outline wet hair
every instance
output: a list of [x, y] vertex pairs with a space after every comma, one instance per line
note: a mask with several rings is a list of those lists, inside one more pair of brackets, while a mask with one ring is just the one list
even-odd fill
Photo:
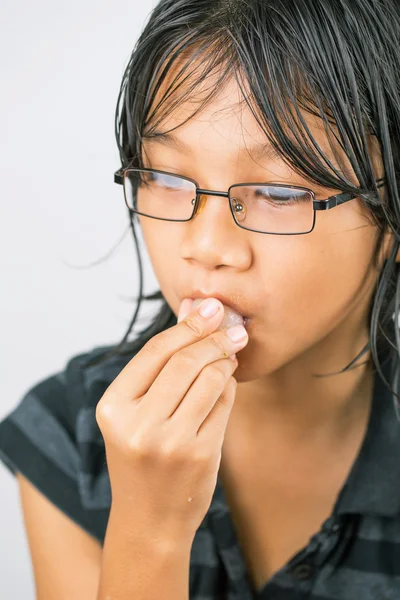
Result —
[[[244, 99], [271, 144], [290, 168], [312, 184], [356, 194], [368, 208], [372, 223], [377, 225], [378, 239], [373, 260], [377, 264], [385, 232], [392, 231], [395, 239], [390, 254], [379, 275], [369, 313], [370, 335], [369, 343], [340, 373], [350, 369], [370, 348], [374, 365], [387, 385], [391, 387], [382, 370], [383, 361], [395, 354], [398, 363], [400, 348], [398, 324], [400, 297], [400, 278], [396, 257], [400, 244], [400, 204], [399, 189], [400, 167], [400, 56], [398, 37], [400, 29], [400, 8], [395, 0], [161, 0], [151, 13], [135, 46], [123, 76], [115, 117], [115, 131], [122, 167], [143, 167], [142, 137], [155, 135], [158, 124], [185, 100], [196, 100], [196, 109], [182, 124], [197, 114], [212, 100], [227, 81], [234, 76]], [[136, 247], [139, 269], [139, 298], [132, 320], [122, 341], [111, 350], [111, 354], [128, 355], [147, 339], [176, 323], [176, 317], [160, 291], [150, 296], [143, 295], [143, 272], [133, 213], [129, 212], [130, 224]], [[304, 111], [320, 119], [334, 156], [338, 158], [337, 146], [343, 151], [353, 172], [351, 181], [345, 170], [335, 166], [313, 137], [304, 118]], [[143, 301], [162, 300], [162, 305], [150, 326], [143, 330], [133, 342], [128, 340]], [[376, 148], [382, 161], [382, 174], [375, 173], [371, 153]], [[161, 96], [160, 87], [172, 73], [176, 75]], [[376, 183], [380, 176], [385, 180], [384, 190], [379, 191]]]

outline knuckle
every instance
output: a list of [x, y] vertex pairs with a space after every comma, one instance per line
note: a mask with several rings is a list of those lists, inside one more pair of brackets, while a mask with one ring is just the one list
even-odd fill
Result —
[[204, 328], [203, 326], [196, 317], [189, 317], [183, 321], [193, 337], [196, 340], [203, 337], [204, 333]]
[[141, 445], [140, 440], [139, 440], [137, 435], [131, 435], [126, 441], [126, 448], [129, 453], [135, 455], [139, 455], [141, 451]]
[[210, 341], [217, 350], [219, 356], [222, 356], [227, 358], [229, 356], [225, 348], [222, 340], [221, 337], [217, 337], [213, 335], [214, 336], [210, 336]]
[[208, 467], [212, 458], [212, 455], [205, 449], [207, 448], [201, 448], [195, 452], [193, 456], [193, 462], [200, 467], [205, 466], [203, 467]]
[[134, 456], [135, 460], [148, 461], [152, 463], [156, 461], [161, 463], [180, 462], [184, 460], [185, 454], [183, 450], [174, 439], [168, 438], [160, 440], [158, 435], [158, 440], [153, 439], [152, 436], [143, 432], [137, 432], [133, 435], [131, 435], [128, 441], [128, 451], [130, 456]]
[[236, 392], [237, 384], [237, 380], [233, 377], [231, 376], [228, 381], [225, 388], [226, 394], [231, 395], [232, 395]]
[[227, 385], [230, 387], [228, 388], [236, 389], [237, 385], [237, 380], [231, 375], [228, 380]]
[[179, 363], [180, 367], [185, 370], [190, 370], [199, 363], [198, 362], [191, 349], [186, 347], [177, 353], [171, 359]]
[[183, 447], [178, 445], [175, 441], [171, 439], [167, 439], [160, 445], [159, 452], [161, 458], [166, 462], [172, 462], [179, 463], [184, 461], [187, 457]]
[[127, 441], [126, 446], [126, 450], [128, 455], [135, 458], [135, 460], [154, 460], [156, 453], [155, 447], [149, 442], [144, 440], [141, 436], [134, 435], [130, 437]]
[[165, 331], [155, 335], [143, 346], [143, 351], [147, 352], [153, 356], [157, 356], [165, 353], [168, 348], [168, 343], [165, 335]]
[[97, 403], [95, 411], [95, 415], [96, 421], [99, 426], [102, 426], [109, 422], [113, 411], [112, 404], [103, 398]]
[[234, 400], [236, 388], [236, 380], [231, 380], [234, 378], [230, 378], [225, 388], [221, 394], [218, 399], [219, 404], [230, 409], [232, 408]]
[[153, 456], [154, 452], [154, 447], [149, 438], [149, 437], [142, 432], [137, 431], [129, 437], [126, 443], [127, 449], [130, 454], [136, 457], [149, 457]]
[[204, 369], [208, 384], [213, 388], [218, 389], [226, 385], [226, 375], [224, 371], [214, 363], [209, 365]]

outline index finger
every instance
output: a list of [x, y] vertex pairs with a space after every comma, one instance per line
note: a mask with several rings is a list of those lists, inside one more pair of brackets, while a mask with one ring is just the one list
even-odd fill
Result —
[[117, 402], [119, 399], [132, 401], [141, 397], [147, 392], [170, 358], [181, 349], [206, 337], [214, 331], [221, 322], [224, 314], [223, 304], [218, 299], [212, 299], [217, 303], [218, 311], [213, 317], [203, 317], [199, 311], [203, 303], [196, 307], [189, 315], [174, 326], [153, 336], [139, 351], [116, 377], [107, 390], [107, 394], [113, 394]]

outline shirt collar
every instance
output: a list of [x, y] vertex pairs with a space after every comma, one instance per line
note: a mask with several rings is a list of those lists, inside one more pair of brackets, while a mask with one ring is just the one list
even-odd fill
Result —
[[[399, 466], [400, 448], [400, 423], [397, 418], [393, 403], [392, 394], [376, 370], [374, 378], [374, 385], [371, 409], [367, 429], [359, 452], [354, 462], [347, 479], [338, 495], [333, 512], [335, 515], [350, 514], [365, 514], [392, 517], [400, 513], [400, 470]], [[222, 484], [218, 475], [217, 483], [210, 508], [210, 516], [224, 516], [228, 510]], [[392, 360], [387, 355], [382, 361], [382, 370], [385, 378], [392, 383]]]
[[[400, 485], [399, 468], [400, 446], [400, 424], [397, 418], [392, 395], [379, 374], [375, 371], [373, 397], [368, 426], [362, 445], [345, 484], [338, 497], [334, 511], [337, 514], [353, 513], [392, 517], [400, 513]], [[393, 362], [388, 355], [382, 365], [383, 376], [391, 383]]]

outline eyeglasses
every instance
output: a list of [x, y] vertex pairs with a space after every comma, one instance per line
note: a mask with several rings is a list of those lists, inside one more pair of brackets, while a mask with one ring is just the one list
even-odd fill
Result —
[[[342, 193], [323, 200], [316, 200], [314, 192], [308, 188], [272, 183], [244, 183], [231, 185], [227, 192], [200, 189], [196, 181], [189, 178], [154, 169], [125, 168], [114, 172], [114, 182], [123, 185], [126, 205], [134, 213], [151, 218], [169, 221], [185, 222], [190, 220], [204, 207], [204, 195], [217, 196], [228, 198], [231, 212], [235, 222], [241, 228], [259, 233], [282, 235], [300, 235], [310, 233], [315, 227], [316, 211], [331, 209], [357, 197], [356, 193]], [[376, 187], [381, 187], [385, 179], [378, 179]]]

